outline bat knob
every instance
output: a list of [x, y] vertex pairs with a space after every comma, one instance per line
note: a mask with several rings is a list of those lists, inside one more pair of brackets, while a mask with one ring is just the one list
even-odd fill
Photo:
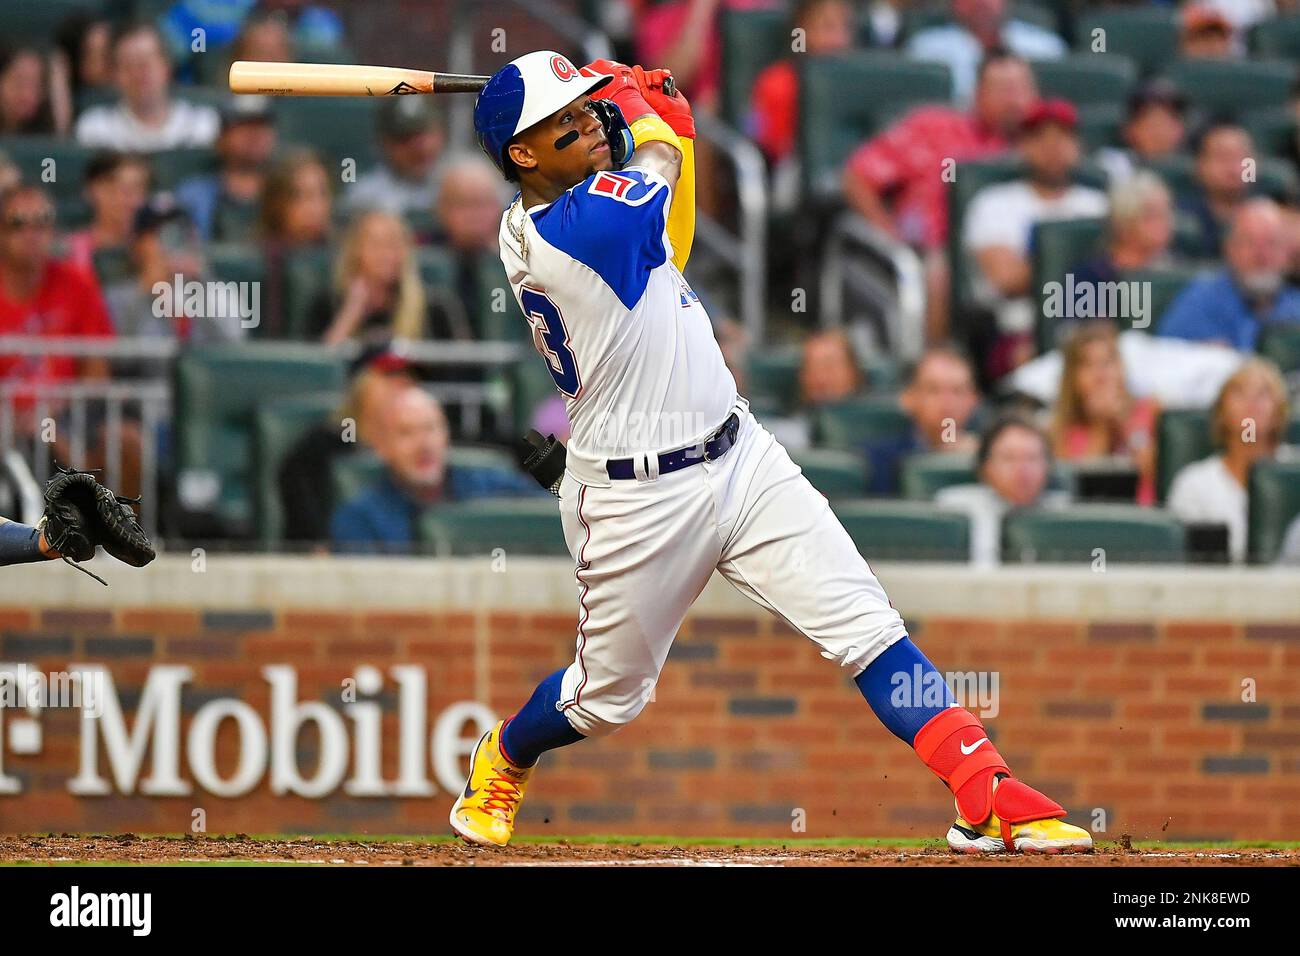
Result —
[[662, 90], [665, 96], [671, 97], [675, 95], [675, 78], [670, 75], [665, 77], [662, 83]]

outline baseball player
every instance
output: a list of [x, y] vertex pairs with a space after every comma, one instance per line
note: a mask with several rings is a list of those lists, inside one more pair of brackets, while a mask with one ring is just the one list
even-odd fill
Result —
[[[703, 306], [683, 276], [694, 230], [693, 119], [685, 98], [664, 88], [666, 73], [600, 60], [580, 70], [560, 54], [540, 50], [517, 58], [494, 74], [476, 101], [473, 119], [480, 145], [519, 192], [501, 220], [500, 248], [509, 281], [567, 408], [572, 428], [559, 498], [564, 532], [576, 565], [579, 609], [575, 660], [543, 680], [523, 707], [483, 736], [473, 756], [468, 780], [449, 813], [454, 831], [471, 843], [504, 846], [512, 835], [516, 813], [541, 753], [626, 726], [644, 709], [684, 616], [715, 570], [756, 603], [785, 619], [854, 680], [882, 723], [908, 744], [954, 794], [959, 817], [946, 836], [952, 848], [970, 852], [1090, 850], [1090, 834], [1063, 822], [1064, 808], [1014, 777], [977, 717], [955, 703], [937, 671], [908, 637], [903, 621], [829, 507], [776, 440], [755, 420], [725, 365]], [[898, 692], [900, 680], [923, 676], [922, 686], [942, 687], [943, 699]]]

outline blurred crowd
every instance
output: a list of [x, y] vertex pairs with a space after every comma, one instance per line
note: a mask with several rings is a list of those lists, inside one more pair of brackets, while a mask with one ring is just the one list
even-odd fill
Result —
[[[818, 411], [864, 398], [891, 402], [908, 425], [859, 443], [865, 495], [896, 498], [909, 457], [945, 453], [970, 459], [972, 479], [938, 491], [935, 504], [971, 515], [973, 561], [997, 561], [1000, 517], [1012, 508], [1065, 506], [1079, 492], [1057, 480], [1056, 463], [1119, 462], [1131, 479], [1108, 485], [1103, 498], [1166, 508], [1187, 522], [1226, 527], [1222, 548], [1234, 561], [1246, 557], [1247, 482], [1254, 463], [1288, 456], [1288, 369], [1256, 353], [1271, 328], [1300, 323], [1300, 82], [1263, 127], [1250, 102], [1211, 111], [1163, 67], [1192, 60], [1247, 63], [1260, 59], [1258, 37], [1300, 10], [1292, 0], [1198, 0], [1182, 3], [1011, 3], [1006, 0], [616, 0], [568, 5], [609, 32], [620, 57], [671, 68], [698, 113], [726, 116], [726, 18], [777, 10], [793, 47], [755, 72], [734, 120], [765, 156], [772, 194], [770, 330], [799, 351], [790, 393], [755, 397], [760, 416], [796, 453], [819, 444]], [[384, 60], [384, 50], [354, 51], [347, 26], [360, 5], [299, 0], [89, 0], [45, 35], [25, 38], [23, 3], [0, 9], [0, 335], [175, 340], [188, 349], [288, 340], [352, 346], [342, 419], [356, 422], [356, 436], [340, 440], [337, 415], [301, 435], [277, 471], [286, 542], [351, 550], [411, 547], [421, 515], [442, 502], [541, 494], [517, 471], [449, 464], [449, 450], [460, 441], [507, 444], [513, 436], [491, 422], [472, 430], [459, 410], [436, 400], [439, 384], [500, 382], [473, 365], [421, 367], [390, 342], [532, 341], [506, 287], [497, 255], [498, 221], [511, 192], [481, 154], [453, 150], [442, 102], [432, 97], [391, 97], [363, 114], [223, 93], [225, 68], [236, 59]], [[925, 287], [924, 354], [904, 364], [871, 329], [822, 330], [817, 310], [792, 316], [778, 277], [808, 275], [791, 261], [816, 262], [829, 224], [845, 209], [920, 258]], [[801, 195], [801, 58], [838, 57], [873, 50], [948, 68], [952, 98], [907, 105], [847, 152], [831, 197]], [[1178, 32], [1169, 64], [1142, 65], [1111, 129], [1097, 136], [1089, 104], [1041, 91], [1035, 64], [1080, 55], [1088, 41], [1064, 28], [1099, 8], [1167, 11]], [[1154, 270], [1187, 270], [1187, 278], [1139, 334], [1121, 314], [1064, 315], [1045, 341], [1035, 263], [1040, 226], [1074, 220], [1099, 221], [1101, 235], [1068, 268], [1074, 284], [1098, 286]], [[36, 434], [35, 399], [14, 386], [166, 378], [167, 361], [0, 352], [16, 442]], [[1167, 489], [1157, 487], [1159, 418], [1181, 399], [1208, 407], [1213, 454], [1180, 470]], [[160, 307], [158, 289], [177, 278], [255, 281], [257, 309], [196, 316]], [[110, 443], [127, 460], [128, 494], [139, 493], [139, 422], [91, 416], [80, 465], [101, 464]], [[704, 275], [700, 290], [743, 394], [767, 343], [752, 343]], [[1197, 396], [1180, 395], [1157, 369], [1173, 355], [1130, 342], [1134, 335], [1232, 352], [1228, 362], [1185, 351], [1189, 368], [1210, 367]], [[532, 392], [510, 427], [567, 435], [562, 401]], [[343, 501], [322, 474], [359, 447], [380, 466]], [[700, 143], [702, 208], [723, 217], [729, 203], [707, 140]], [[955, 209], [955, 182], [968, 162], [1016, 160]], [[1300, 561], [1300, 523], [1284, 548]], [[74, 451], [56, 438], [54, 455], [65, 461]]]

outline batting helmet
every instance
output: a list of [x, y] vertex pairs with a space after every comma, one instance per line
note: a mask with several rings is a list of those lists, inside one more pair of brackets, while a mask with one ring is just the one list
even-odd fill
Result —
[[576, 98], [601, 88], [613, 79], [609, 75], [583, 76], [570, 60], [556, 52], [543, 50], [526, 54], [512, 61], [493, 74], [476, 99], [474, 110], [474, 127], [480, 145], [497, 168], [505, 175], [509, 167], [505, 152], [507, 145], [519, 133], [549, 116]]

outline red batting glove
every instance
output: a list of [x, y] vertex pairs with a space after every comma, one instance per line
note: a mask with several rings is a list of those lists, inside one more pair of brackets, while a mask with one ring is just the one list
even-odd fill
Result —
[[620, 108], [626, 121], [630, 124], [637, 119], [655, 112], [642, 93], [634, 73], [634, 68], [618, 62], [605, 59], [599, 59], [581, 68], [579, 72], [584, 76], [611, 75], [614, 79], [599, 90], [595, 91], [590, 95], [594, 99], [610, 99]]
[[672, 97], [665, 94], [663, 88], [663, 81], [672, 75], [669, 69], [658, 69], [644, 72], [640, 66], [633, 66], [632, 70], [644, 98], [652, 109], [668, 124], [679, 137], [694, 139], [697, 134], [690, 105], [680, 91], [675, 91]]

